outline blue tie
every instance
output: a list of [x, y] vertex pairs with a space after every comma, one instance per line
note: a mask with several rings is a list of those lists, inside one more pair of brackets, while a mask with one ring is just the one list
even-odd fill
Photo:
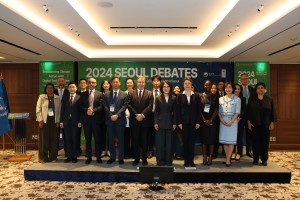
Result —
[[117, 94], [117, 92], [114, 92], [114, 96], [113, 101], [114, 99], [114, 104], [116, 104]]

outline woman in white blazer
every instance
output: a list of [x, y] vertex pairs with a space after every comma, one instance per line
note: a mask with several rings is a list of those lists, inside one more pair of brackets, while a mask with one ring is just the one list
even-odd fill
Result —
[[44, 89], [44, 93], [40, 95], [37, 103], [36, 110], [37, 121], [39, 122], [39, 162], [56, 162], [58, 151], [59, 128], [61, 104], [59, 96], [54, 94], [54, 86], [52, 83], [48, 83]]

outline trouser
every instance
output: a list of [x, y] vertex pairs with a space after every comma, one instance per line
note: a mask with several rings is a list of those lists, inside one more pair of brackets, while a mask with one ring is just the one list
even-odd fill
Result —
[[102, 131], [100, 128], [102, 124], [101, 124], [92, 117], [89, 120], [85, 125], [84, 123], [84, 131], [86, 143], [86, 156], [89, 158], [93, 157], [92, 156], [92, 146], [91, 148], [92, 135], [94, 136], [95, 146], [95, 155], [98, 159], [99, 158], [101, 157], [101, 153], [100, 144], [101, 140], [100, 135]]
[[64, 128], [65, 142], [64, 147], [67, 153], [68, 158], [75, 158], [77, 157], [79, 153], [79, 149], [78, 146], [81, 146], [77, 143], [79, 142], [78, 137], [80, 134], [81, 129], [76, 126], [79, 124], [75, 123], [73, 123], [70, 119], [66, 125], [64, 123]]
[[258, 161], [259, 160], [259, 156], [261, 156], [262, 163], [263, 162], [268, 160], [268, 156], [269, 140], [270, 132], [268, 128], [260, 127], [254, 127], [253, 130], [253, 157], [254, 161]]
[[176, 155], [180, 155], [181, 156], [183, 155], [182, 151], [182, 147], [183, 143], [182, 134], [181, 130], [177, 127], [176, 126], [175, 133], [175, 137], [174, 144], [175, 142], [174, 146], [175, 150], [174, 150]]
[[154, 152], [154, 146], [155, 136], [155, 132], [154, 125], [150, 128], [149, 128], [147, 140], [148, 144], [148, 151], [150, 152]]
[[195, 144], [196, 132], [195, 125], [193, 124], [183, 124], [182, 127], [183, 144], [183, 148], [184, 158], [185, 162], [193, 162], [194, 158], [194, 152]]
[[243, 154], [243, 142], [244, 126], [244, 122], [246, 122], [242, 119], [238, 124], [237, 142], [237, 144], [235, 145], [233, 153], [239, 154], [241, 157]]
[[251, 151], [253, 147], [252, 148], [253, 142], [253, 135], [252, 131], [249, 130], [247, 124], [246, 122], [244, 126], [245, 126], [246, 140], [246, 153], [252, 152]]
[[131, 157], [132, 155], [131, 139], [131, 128], [129, 127], [125, 127], [124, 138], [124, 156], [127, 157]]
[[149, 127], [143, 127], [140, 126], [136, 127], [132, 127], [133, 141], [134, 152], [134, 156], [135, 160], [139, 160], [140, 158], [140, 146], [142, 146], [142, 159], [145, 160], [147, 159], [147, 135]]
[[172, 154], [173, 144], [173, 130], [171, 129], [159, 129], [155, 134], [156, 149], [156, 153], [157, 165], [172, 165], [173, 158]]
[[119, 151], [118, 158], [119, 160], [123, 160], [124, 158], [124, 129], [125, 129], [124, 125], [116, 125], [112, 124], [114, 125], [107, 125], [108, 134], [109, 138], [109, 144], [110, 158], [115, 160], [116, 158], [115, 140], [115, 136], [117, 136], [118, 140], [118, 147]]
[[57, 159], [58, 151], [59, 130], [56, 126], [55, 120], [55, 116], [51, 117], [47, 116], [47, 122], [43, 124], [43, 128], [39, 128], [39, 161], [44, 162], [50, 162]]
[[103, 151], [105, 151], [107, 146], [108, 146], [107, 143], [107, 126], [105, 124], [101, 124], [100, 129], [101, 129], [100, 138], [100, 149]]

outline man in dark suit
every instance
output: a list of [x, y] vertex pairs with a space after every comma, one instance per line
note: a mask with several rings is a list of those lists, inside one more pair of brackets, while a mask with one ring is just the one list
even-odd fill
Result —
[[[241, 93], [246, 99], [246, 104], [248, 104], [248, 102], [249, 98], [255, 96], [256, 92], [254, 88], [250, 86], [249, 85], [249, 79], [248, 74], [245, 73], [240, 76], [240, 81], [242, 85], [241, 86]], [[246, 155], [252, 158], [253, 156], [252, 151], [252, 147], [253, 139], [251, 131], [248, 129], [247, 124], [246, 122], [244, 125], [245, 126], [246, 140]], [[246, 114], [247, 116], [247, 113]]]
[[102, 163], [101, 157], [100, 142], [100, 138], [101, 126], [104, 122], [104, 118], [103, 105], [104, 95], [100, 92], [94, 89], [97, 84], [96, 79], [90, 78], [88, 81], [89, 90], [81, 94], [80, 103], [81, 118], [81, 122], [83, 125], [85, 134], [86, 146], [86, 155], [87, 157], [86, 164], [90, 164], [92, 160], [92, 148], [91, 146], [92, 134], [94, 135], [95, 145], [95, 154], [98, 163]]
[[[79, 80], [79, 83], [80, 91], [77, 90], [77, 93], [80, 94], [84, 93], [86, 90], [87, 84], [87, 80], [83, 78]], [[81, 136], [82, 128], [83, 128], [82, 126], [78, 135], [78, 148], [79, 150], [78, 157], [80, 156], [82, 152], [81, 145]]]
[[107, 164], [112, 164], [116, 159], [115, 139], [115, 135], [117, 136], [118, 140], [119, 153], [118, 156], [119, 164], [124, 164], [124, 133], [126, 122], [125, 111], [127, 107], [127, 94], [119, 89], [121, 84], [119, 76], [114, 76], [111, 82], [113, 89], [112, 91], [105, 93], [104, 98], [104, 108], [106, 115], [105, 124], [106, 122], [109, 138], [109, 144], [110, 158], [107, 162]]
[[142, 139], [141, 144], [142, 142], [142, 162], [143, 166], [148, 165], [147, 158], [147, 137], [148, 129], [151, 128], [153, 123], [151, 117], [153, 106], [153, 97], [152, 92], [145, 89], [146, 80], [144, 76], [140, 76], [137, 80], [137, 89], [129, 93], [127, 101], [128, 108], [130, 113], [130, 126], [132, 129], [133, 137], [134, 155], [135, 161], [131, 164], [135, 166], [139, 164], [140, 156], [140, 138]]
[[[152, 83], [153, 89], [149, 90], [152, 92], [154, 100], [153, 101], [153, 107], [152, 114], [151, 118], [154, 119], [155, 101], [157, 96], [161, 94], [160, 88], [161, 84], [161, 76], [159, 75], [154, 75], [156, 76], [152, 76], [151, 81], [152, 79]], [[148, 140], [147, 138], [148, 144], [148, 158], [150, 159], [152, 158], [154, 154], [155, 132], [156, 132], [154, 128], [154, 121], [151, 130], [149, 130], [148, 135]]]
[[65, 159], [65, 163], [72, 161], [74, 163], [78, 162], [77, 161], [78, 149], [78, 137], [80, 129], [79, 126], [81, 127], [81, 124], [79, 124], [80, 117], [79, 104], [80, 95], [76, 94], [77, 86], [75, 82], [70, 82], [68, 85], [68, 89], [69, 93], [64, 95], [61, 102], [61, 106], [60, 127], [64, 130], [65, 142], [64, 146], [68, 156], [66, 160]]

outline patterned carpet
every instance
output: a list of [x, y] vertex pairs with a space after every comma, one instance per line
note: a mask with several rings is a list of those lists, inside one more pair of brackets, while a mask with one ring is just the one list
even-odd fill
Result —
[[278, 152], [270, 152], [270, 160], [277, 163], [279, 165], [292, 171], [292, 175], [291, 184], [164, 184], [165, 190], [157, 192], [150, 191], [147, 184], [131, 183], [91, 183], [69, 182], [30, 181], [24, 181], [24, 169], [36, 162], [37, 162], [37, 151], [28, 151], [27, 154], [34, 155], [30, 161], [22, 162], [8, 162], [7, 160], [13, 155], [13, 151], [0, 151], [0, 199], [6, 200], [11, 199], [15, 200], [20, 199], [93, 199], [219, 199], [287, 199], [300, 199], [300, 155], [298, 151], [290, 152], [276, 151]]

